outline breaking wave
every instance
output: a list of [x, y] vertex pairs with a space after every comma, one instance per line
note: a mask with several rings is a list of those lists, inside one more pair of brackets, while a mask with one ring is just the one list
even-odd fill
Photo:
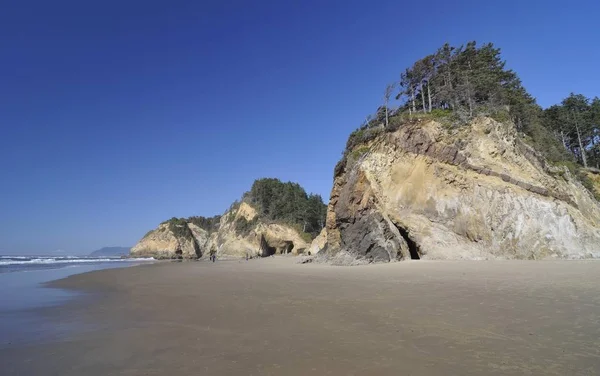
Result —
[[63, 257], [41, 256], [0, 256], [0, 266], [7, 265], [20, 265], [27, 266], [25, 265], [62, 264], [81, 264], [94, 263], [117, 262], [135, 262], [154, 261], [154, 258], [117, 258], [103, 257], [99, 258], [93, 257], [87, 257], [67, 256]]

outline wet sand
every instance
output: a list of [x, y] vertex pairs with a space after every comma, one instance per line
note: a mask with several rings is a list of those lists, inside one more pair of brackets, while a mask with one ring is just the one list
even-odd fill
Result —
[[381, 375], [600, 375], [600, 261], [561, 261], [449, 262], [415, 261], [392, 264], [346, 267], [296, 263], [297, 259], [280, 257], [260, 260], [158, 264], [80, 274], [52, 283], [57, 287], [88, 291], [88, 295], [71, 303], [45, 310], [44, 315], [55, 323], [75, 323], [81, 328], [57, 342], [0, 349], [1, 375]]

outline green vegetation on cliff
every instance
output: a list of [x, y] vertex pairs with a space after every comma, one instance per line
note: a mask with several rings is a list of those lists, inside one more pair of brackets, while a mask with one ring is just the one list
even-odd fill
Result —
[[244, 217], [239, 217], [236, 221], [235, 226], [237, 233], [243, 236], [245, 236], [249, 234], [254, 228], [258, 223], [258, 218], [253, 218], [252, 220], [248, 220]]
[[[249, 191], [244, 194], [243, 200], [257, 210], [257, 217], [249, 221], [240, 216], [236, 221], [235, 228], [238, 234], [245, 236], [261, 221], [267, 223], [280, 223], [294, 228], [308, 241], [317, 236], [325, 224], [326, 207], [320, 195], [308, 194], [299, 184], [290, 182], [285, 183], [276, 178], [266, 178], [256, 180]], [[174, 217], [161, 224], [167, 224], [170, 231], [177, 237], [185, 239], [192, 239], [193, 235], [187, 223], [193, 224], [211, 233], [219, 230], [221, 216], [207, 217], [194, 216], [186, 218], [178, 218]], [[228, 211], [232, 216], [239, 206], [239, 202], [234, 202]], [[152, 231], [143, 236], [148, 236]]]
[[314, 239], [325, 225], [326, 207], [320, 195], [312, 194], [307, 194], [305, 190], [299, 184], [290, 182], [282, 183], [279, 179], [269, 178], [258, 179], [254, 182], [250, 191], [245, 193], [244, 200], [258, 210], [258, 217], [263, 220], [291, 225], [303, 233], [310, 234]]
[[186, 219], [188, 223], [189, 222], [211, 233], [218, 230], [220, 222], [221, 216], [218, 215], [211, 217], [193, 216]]
[[555, 138], [560, 141], [561, 146], [577, 159], [584, 167], [591, 167], [600, 168], [600, 98], [596, 97], [592, 99], [587, 98], [583, 95], [571, 93], [568, 97], [563, 100], [561, 104], [552, 106], [544, 110], [543, 123], [552, 133]]
[[[181, 218], [173, 217], [161, 224], [168, 224], [170, 230], [176, 237], [188, 240], [193, 238], [193, 235], [188, 225], [188, 223], [194, 224], [210, 233], [218, 230], [220, 216], [206, 217], [196, 216], [185, 218]], [[150, 233], [149, 231], [146, 236]]]
[[187, 224], [187, 218], [178, 218], [174, 217], [162, 223], [167, 223], [170, 231], [178, 238], [189, 239], [193, 238], [193, 235]]
[[[343, 157], [335, 169], [336, 176], [342, 171], [348, 160], [354, 161], [367, 151], [364, 146], [384, 132], [394, 131], [407, 122], [423, 119], [434, 119], [450, 127], [458, 127], [477, 116], [489, 116], [501, 122], [510, 121], [514, 123], [523, 141], [529, 144], [548, 161], [556, 165], [568, 165], [573, 175], [579, 178], [586, 186], [590, 185], [579, 168], [593, 166], [600, 169], [600, 98], [589, 99], [582, 95], [571, 94], [562, 103], [543, 110], [526, 90], [515, 72], [506, 68], [506, 62], [502, 59], [500, 50], [490, 43], [479, 46], [474, 41], [462, 46], [456, 47], [445, 44], [432, 54], [421, 59], [402, 71], [399, 81], [387, 85], [384, 92], [383, 102], [374, 115], [368, 116], [361, 126], [349, 136]], [[392, 97], [398, 101], [395, 107], [389, 104]], [[362, 150], [356, 152], [358, 145]]]

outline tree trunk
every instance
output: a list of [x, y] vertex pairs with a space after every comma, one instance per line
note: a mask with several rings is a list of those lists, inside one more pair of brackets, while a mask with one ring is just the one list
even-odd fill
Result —
[[594, 153], [596, 162], [596, 168], [600, 168], [598, 166], [598, 154], [596, 150], [596, 142], [597, 144], [596, 137], [596, 133], [597, 129], [593, 127], [592, 132], [592, 149]]
[[448, 96], [451, 101], [450, 106], [453, 111], [455, 110], [456, 102], [457, 104], [456, 94], [453, 87], [452, 82], [452, 76], [450, 66], [451, 62], [448, 62], [447, 69], [447, 77], [449, 88], [449, 94]]
[[581, 140], [581, 136], [578, 125], [577, 120], [578, 119], [575, 119], [575, 123], [578, 139], [581, 156], [584, 167], [587, 168], [587, 161], [586, 157], [585, 150], [583, 147], [582, 141]]
[[565, 148], [566, 149], [568, 150], [568, 147], [567, 147], [564, 135], [564, 131], [561, 130], [561, 137], [563, 145]]
[[427, 86], [428, 99], [429, 105], [429, 113], [431, 113], [432, 109], [432, 101], [430, 91], [430, 85], [428, 81]]
[[427, 112], [425, 102], [425, 97], [423, 89], [423, 85], [421, 82], [420, 86], [420, 90], [422, 99], [422, 105], [423, 113], [425, 113]]
[[416, 110], [415, 97], [414, 90], [411, 86], [411, 90], [412, 106], [412, 112], [415, 112], [416, 114]]
[[386, 102], [385, 111], [385, 125], [387, 128], [388, 124], [388, 107]]
[[[469, 78], [469, 74], [467, 74], [466, 78], [467, 82], [467, 92], [469, 107], [469, 116], [472, 117], [473, 115], [473, 108], [471, 96], [471, 90]], [[468, 65], [469, 69], [469, 73], [471, 72], [471, 65], [469, 60]]]
[[472, 117], [473, 115], [472, 102], [471, 97], [470, 86], [469, 81], [467, 76], [467, 92], [469, 108], [469, 117]]

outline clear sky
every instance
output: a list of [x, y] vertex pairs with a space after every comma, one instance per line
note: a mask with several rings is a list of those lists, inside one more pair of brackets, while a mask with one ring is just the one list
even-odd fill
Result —
[[504, 57], [543, 107], [558, 102], [572, 91], [591, 96], [600, 95], [599, 1], [468, 1], [458, 5], [451, 1], [260, 1], [68, 1], [4, 1], [0, 17], [0, 253], [80, 253], [111, 245], [131, 246], [150, 229], [171, 216], [212, 215], [223, 213], [259, 177], [272, 177], [295, 181], [328, 200], [334, 165], [340, 157], [348, 134], [380, 105], [384, 87], [415, 60], [435, 51], [442, 43], [462, 44], [468, 41], [491, 42], [502, 48]]

